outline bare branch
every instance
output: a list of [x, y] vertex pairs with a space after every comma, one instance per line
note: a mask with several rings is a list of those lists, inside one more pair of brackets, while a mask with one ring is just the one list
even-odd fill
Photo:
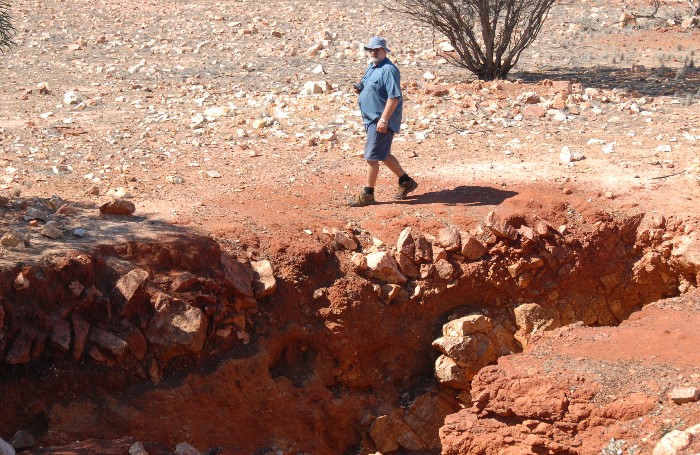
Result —
[[688, 0], [689, 7], [694, 11], [693, 15], [696, 16], [700, 15], [700, 0]]
[[654, 10], [650, 13], [646, 15], [636, 13], [632, 15], [636, 18], [645, 18], [654, 19], [658, 10], [660, 6], [660, 0], [655, 0], [652, 4]]

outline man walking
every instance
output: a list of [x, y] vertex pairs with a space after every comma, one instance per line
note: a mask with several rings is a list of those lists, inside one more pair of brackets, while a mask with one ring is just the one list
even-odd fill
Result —
[[354, 87], [359, 96], [359, 105], [367, 135], [364, 157], [368, 165], [366, 185], [361, 193], [351, 198], [348, 202], [350, 206], [359, 207], [375, 204], [374, 189], [379, 171], [379, 162], [384, 163], [398, 178], [398, 188], [394, 198], [400, 200], [416, 189], [418, 184], [406, 174], [395, 156], [391, 154], [391, 146], [394, 134], [399, 132], [402, 116], [403, 103], [400, 85], [400, 71], [387, 57], [388, 49], [384, 38], [372, 36], [364, 49], [370, 54], [371, 61], [360, 83]]

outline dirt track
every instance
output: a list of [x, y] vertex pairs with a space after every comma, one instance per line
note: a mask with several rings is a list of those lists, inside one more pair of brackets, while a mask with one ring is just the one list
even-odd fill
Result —
[[[679, 76], [685, 62], [699, 51], [697, 29], [682, 30], [663, 21], [640, 21], [638, 29], [620, 29], [616, 24], [623, 2], [583, 2], [555, 7], [539, 40], [529, 49], [509, 81], [483, 84], [439, 61], [431, 32], [368, 2], [326, 2], [321, 11], [314, 2], [179, 2], [117, 3], [14, 2], [18, 47], [2, 57], [0, 100], [0, 181], [8, 203], [0, 212], [4, 232], [12, 228], [29, 239], [27, 246], [1, 249], [6, 270], [75, 248], [131, 241], [147, 242], [161, 235], [210, 235], [228, 252], [242, 261], [271, 259], [278, 279], [311, 292], [324, 281], [299, 284], [295, 280], [322, 274], [328, 239], [324, 227], [355, 231], [368, 253], [374, 237], [391, 246], [405, 227], [433, 235], [446, 226], [478, 231], [489, 211], [532, 225], [541, 219], [575, 239], [596, 231], [596, 221], [615, 222], [640, 214], [668, 219], [673, 236], [690, 235], [697, 227], [697, 202], [700, 195], [700, 104], [697, 99], [698, 72], [693, 68]], [[414, 196], [400, 203], [389, 200], [396, 184], [385, 169], [380, 175], [377, 206], [358, 209], [347, 208], [344, 200], [362, 186], [365, 164], [358, 155], [364, 140], [351, 85], [366, 65], [362, 44], [369, 29], [387, 36], [394, 61], [401, 67], [406, 101], [404, 124], [393, 151], [420, 185]], [[38, 234], [44, 223], [23, 218], [29, 206], [52, 212], [62, 206], [68, 207], [54, 216], [64, 233], [56, 240]], [[99, 216], [98, 206], [123, 193], [137, 208], [130, 221]], [[279, 314], [268, 308], [261, 313], [294, 319], [305, 310], [285, 302], [302, 291], [285, 289], [273, 301], [282, 306]], [[256, 320], [259, 335], [293, 333], [265, 347], [271, 351], [302, 336], [282, 322], [267, 329]], [[311, 81], [327, 81], [328, 89], [322, 94], [303, 96], [304, 85]], [[684, 10], [685, 3], [664, 3], [658, 15], [667, 19]], [[582, 161], [564, 162], [560, 155], [564, 147], [586, 156]], [[358, 432], [368, 430], [368, 415], [346, 424]], [[309, 436], [292, 435], [278, 447], [314, 451], [291, 443]], [[338, 406], [344, 407], [378, 405], [365, 396]], [[325, 389], [318, 384], [307, 400], [326, 402]], [[168, 434], [180, 440], [155, 441], [170, 446], [189, 438], [185, 430]], [[347, 258], [341, 259], [336, 271], [353, 276]], [[600, 349], [594, 345], [576, 345], [581, 357]], [[366, 295], [364, 286], [350, 279], [347, 289]], [[373, 447], [347, 434], [343, 444]], [[615, 346], [623, 351], [638, 340], [621, 338]], [[306, 51], [324, 39], [326, 48], [311, 56]], [[697, 423], [693, 413], [668, 425]], [[635, 369], [646, 372], [644, 359], [634, 359]], [[85, 228], [86, 237], [73, 236], [75, 228]], [[0, 437], [10, 439], [10, 429], [0, 428]], [[320, 428], [322, 422], [314, 421], [302, 428]], [[364, 336], [371, 336], [370, 328], [356, 328]], [[246, 444], [249, 449], [260, 441], [252, 437]], [[373, 418], [389, 409], [373, 409]], [[443, 302], [442, 312], [456, 305]], [[66, 104], [68, 91], [76, 97]]]

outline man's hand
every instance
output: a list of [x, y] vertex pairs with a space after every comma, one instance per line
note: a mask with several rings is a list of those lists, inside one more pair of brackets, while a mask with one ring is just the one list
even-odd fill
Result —
[[388, 128], [388, 120], [393, 114], [395, 110], [399, 103], [399, 98], [389, 98], [386, 103], [385, 107], [379, 120], [377, 124], [377, 132], [382, 133], [386, 133]]
[[381, 133], [383, 134], [387, 132], [388, 128], [388, 122], [385, 118], [381, 118], [378, 120], [377, 127], [377, 132]]

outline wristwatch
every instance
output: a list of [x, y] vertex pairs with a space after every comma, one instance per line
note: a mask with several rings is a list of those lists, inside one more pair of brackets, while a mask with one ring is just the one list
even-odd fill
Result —
[[381, 122], [386, 123], [389, 122], [386, 119], [382, 118], [380, 118], [378, 122], [383, 123]]

